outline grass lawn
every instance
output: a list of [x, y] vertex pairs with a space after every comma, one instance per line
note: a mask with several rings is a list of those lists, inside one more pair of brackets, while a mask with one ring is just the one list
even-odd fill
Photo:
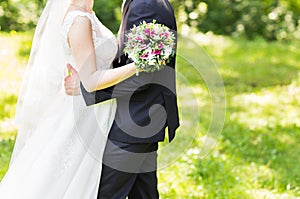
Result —
[[17, 95], [19, 91], [23, 73], [25, 68], [28, 57], [28, 50], [30, 49], [31, 43], [32, 33], [24, 33], [20, 34], [16, 33], [7, 34], [3, 33], [0, 33], [0, 72], [0, 116], [0, 173], [1, 179], [7, 169], [16, 133], [16, 129], [13, 123], [13, 120], [15, 112], [15, 107], [17, 100]]
[[[160, 156], [159, 185], [161, 198], [165, 199], [169, 198], [250, 199], [281, 199], [300, 198], [300, 134], [300, 60], [299, 41], [284, 43], [275, 42], [269, 43], [259, 39], [252, 42], [241, 39], [213, 36], [194, 35], [189, 37], [194, 39], [202, 48], [187, 40], [180, 40], [178, 56], [178, 91], [181, 119], [181, 125], [174, 143], [169, 146], [165, 143], [161, 144]], [[12, 121], [15, 111], [15, 105], [22, 75], [28, 55], [32, 33], [10, 34], [0, 33], [0, 89], [0, 180], [7, 169], [16, 131]], [[208, 156], [201, 158], [201, 151], [204, 141], [204, 137], [211, 125], [210, 121], [213, 115], [213, 109], [216, 105], [213, 97], [213, 92], [223, 91], [222, 85], [205, 76], [205, 71], [211, 71], [214, 66], [207, 55], [213, 59], [219, 72], [223, 78], [226, 92], [226, 116], [223, 130], [218, 140], [218, 144]], [[203, 73], [199, 73], [192, 65], [199, 64]], [[222, 106], [215, 109], [222, 111]], [[211, 86], [219, 89], [213, 90]], [[218, 121], [222, 123], [221, 116]]]

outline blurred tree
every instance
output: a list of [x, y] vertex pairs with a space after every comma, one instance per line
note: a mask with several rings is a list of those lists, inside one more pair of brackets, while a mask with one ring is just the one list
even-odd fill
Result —
[[16, 22], [20, 15], [19, 10], [10, 0], [3, 1], [5, 0], [0, 0], [0, 30], [2, 31], [18, 29], [20, 28], [20, 24], [16, 23]]
[[45, 4], [46, 3], [42, 0], [0, 0], [0, 30], [3, 31], [12, 31], [10, 30], [23, 31], [30, 30], [35, 27], [36, 23], [41, 12]]
[[95, 10], [96, 15], [100, 18], [101, 22], [114, 32], [116, 33], [118, 31], [121, 19], [121, 7], [122, 1], [120, 0], [95, 0], [94, 10]]
[[300, 4], [298, 0], [184, 0], [179, 0], [173, 4], [182, 5], [176, 8], [179, 21], [184, 22], [191, 26], [196, 28], [201, 31], [206, 32], [211, 31], [217, 34], [230, 35], [243, 35], [251, 39], [257, 36], [261, 36], [269, 40], [278, 40], [294, 38], [297, 34], [300, 35], [300, 26], [299, 22], [300, 18]]
[[[0, 31], [9, 31], [11, 30], [22, 31], [30, 30], [35, 27], [38, 19], [47, 1], [48, 0], [0, 0]], [[115, 32], [117, 32], [121, 17], [121, 6], [122, 0], [109, 0], [111, 1], [103, 0], [96, 0], [94, 8], [95, 12], [104, 24]]]

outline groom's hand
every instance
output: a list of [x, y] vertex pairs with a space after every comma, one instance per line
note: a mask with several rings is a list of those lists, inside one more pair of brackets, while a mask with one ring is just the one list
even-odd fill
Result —
[[67, 64], [68, 72], [69, 70], [69, 75], [66, 77], [65, 77], [64, 81], [65, 93], [68, 95], [74, 96], [79, 95], [81, 94], [80, 89], [80, 79], [77, 71], [69, 64]]

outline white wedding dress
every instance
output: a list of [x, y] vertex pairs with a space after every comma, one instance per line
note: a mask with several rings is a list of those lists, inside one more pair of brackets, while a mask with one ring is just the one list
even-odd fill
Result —
[[[0, 199], [96, 199], [101, 172], [102, 160], [103, 151], [107, 140], [107, 136], [115, 116], [116, 103], [112, 100], [90, 107], [86, 107], [82, 96], [75, 97], [64, 95], [63, 80], [65, 73], [52, 78], [61, 85], [55, 91], [51, 91], [52, 98], [48, 99], [48, 104], [42, 106], [45, 110], [40, 114], [38, 122], [33, 130], [20, 132], [17, 138], [11, 164], [0, 185]], [[95, 14], [78, 11], [71, 11], [66, 15], [62, 28], [62, 35], [65, 54], [69, 63], [75, 65], [67, 40], [67, 36], [75, 17], [82, 16], [89, 18], [92, 24], [93, 38], [95, 48], [97, 68], [102, 70], [110, 66], [117, 52], [117, 42], [115, 37], [105, 26], [100, 23]], [[63, 64], [61, 67], [66, 68]]]

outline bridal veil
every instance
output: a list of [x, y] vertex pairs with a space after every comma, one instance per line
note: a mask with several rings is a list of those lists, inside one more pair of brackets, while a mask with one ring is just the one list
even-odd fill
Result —
[[18, 134], [11, 162], [11, 164], [32, 132], [40, 121], [41, 116], [49, 107], [50, 102], [54, 101], [58, 91], [63, 89], [62, 81], [66, 73], [64, 66], [66, 63], [66, 58], [64, 54], [63, 44], [61, 36], [61, 29], [65, 13], [69, 4], [68, 0], [48, 0], [46, 5], [38, 22], [32, 43], [32, 47], [27, 67], [23, 79], [18, 99], [16, 115], [16, 122], [18, 129]]

